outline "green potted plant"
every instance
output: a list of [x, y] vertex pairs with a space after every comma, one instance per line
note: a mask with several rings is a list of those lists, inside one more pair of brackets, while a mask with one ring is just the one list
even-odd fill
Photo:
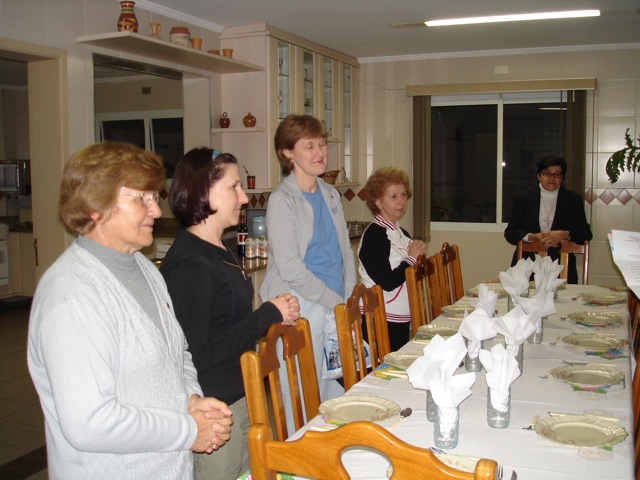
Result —
[[633, 140], [629, 134], [629, 127], [625, 133], [625, 137], [626, 147], [613, 153], [606, 163], [606, 171], [611, 183], [617, 182], [621, 173], [625, 171], [640, 173], [640, 147], [634, 145]]

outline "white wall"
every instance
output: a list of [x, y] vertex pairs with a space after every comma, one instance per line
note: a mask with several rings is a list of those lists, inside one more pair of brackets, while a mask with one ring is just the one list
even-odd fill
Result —
[[[606, 161], [613, 151], [624, 147], [624, 131], [630, 127], [632, 137], [637, 138], [640, 131], [640, 65], [636, 60], [640, 51], [640, 45], [631, 48], [562, 52], [534, 53], [443, 59], [416, 59], [362, 64], [360, 78], [360, 163], [363, 183], [373, 170], [384, 165], [396, 165], [411, 172], [412, 154], [412, 114], [411, 99], [405, 95], [406, 85], [565, 78], [596, 77], [598, 86], [588, 103], [586, 182], [588, 197], [595, 199], [585, 202], [585, 208], [594, 233], [589, 278], [590, 284], [623, 285], [623, 281], [611, 259], [607, 235], [612, 229], [640, 230], [640, 178], [626, 173], [616, 185], [609, 184], [604, 168]], [[471, 286], [484, 279], [496, 279], [499, 271], [508, 267], [513, 249], [504, 239], [497, 225], [494, 232], [433, 231], [429, 252], [439, 251], [443, 241], [459, 244], [461, 251], [465, 286]], [[363, 202], [357, 198], [344, 203], [347, 219], [369, 219], [370, 215]], [[401, 223], [411, 232], [413, 213], [409, 211]], [[496, 66], [508, 66], [508, 74], [498, 75], [494, 74]]]

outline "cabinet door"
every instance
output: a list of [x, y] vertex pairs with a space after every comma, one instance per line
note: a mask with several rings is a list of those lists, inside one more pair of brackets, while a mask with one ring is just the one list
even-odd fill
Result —
[[334, 130], [335, 123], [334, 119], [337, 105], [334, 99], [334, 61], [330, 58], [323, 58], [322, 63], [322, 79], [323, 83], [322, 96], [323, 115], [322, 118], [324, 122], [328, 138], [334, 138], [339, 137]]

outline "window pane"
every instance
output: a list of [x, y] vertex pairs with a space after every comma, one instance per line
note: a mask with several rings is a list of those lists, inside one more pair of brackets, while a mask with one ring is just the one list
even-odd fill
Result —
[[431, 129], [432, 140], [431, 191], [431, 221], [468, 222], [496, 222], [497, 105], [474, 105], [472, 106], [432, 106], [431, 111], [432, 122]]
[[154, 152], [162, 158], [165, 168], [167, 178], [172, 178], [178, 162], [184, 154], [183, 118], [154, 118], [152, 122], [153, 148]]
[[102, 122], [102, 132], [104, 141], [118, 141], [127, 142], [137, 146], [142, 149], [146, 149], [145, 140], [145, 128], [143, 119], [136, 119], [134, 120], [111, 120]]
[[565, 144], [566, 110], [562, 108], [565, 104], [555, 103], [527, 103], [523, 104], [504, 104], [503, 148], [503, 210], [502, 215], [504, 223], [508, 221], [511, 210], [513, 197], [518, 192], [532, 187], [537, 184], [536, 171], [536, 164], [543, 158], [550, 155], [564, 156]]

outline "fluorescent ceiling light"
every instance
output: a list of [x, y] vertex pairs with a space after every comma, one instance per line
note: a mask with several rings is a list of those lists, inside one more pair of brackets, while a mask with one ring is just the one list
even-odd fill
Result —
[[575, 11], [545, 12], [539, 13], [517, 14], [477, 17], [473, 17], [453, 19], [448, 19], [425, 21], [425, 25], [429, 27], [437, 26], [460, 25], [486, 23], [537, 20], [552, 19], [589, 17], [600, 16], [600, 10], [577, 10]]

